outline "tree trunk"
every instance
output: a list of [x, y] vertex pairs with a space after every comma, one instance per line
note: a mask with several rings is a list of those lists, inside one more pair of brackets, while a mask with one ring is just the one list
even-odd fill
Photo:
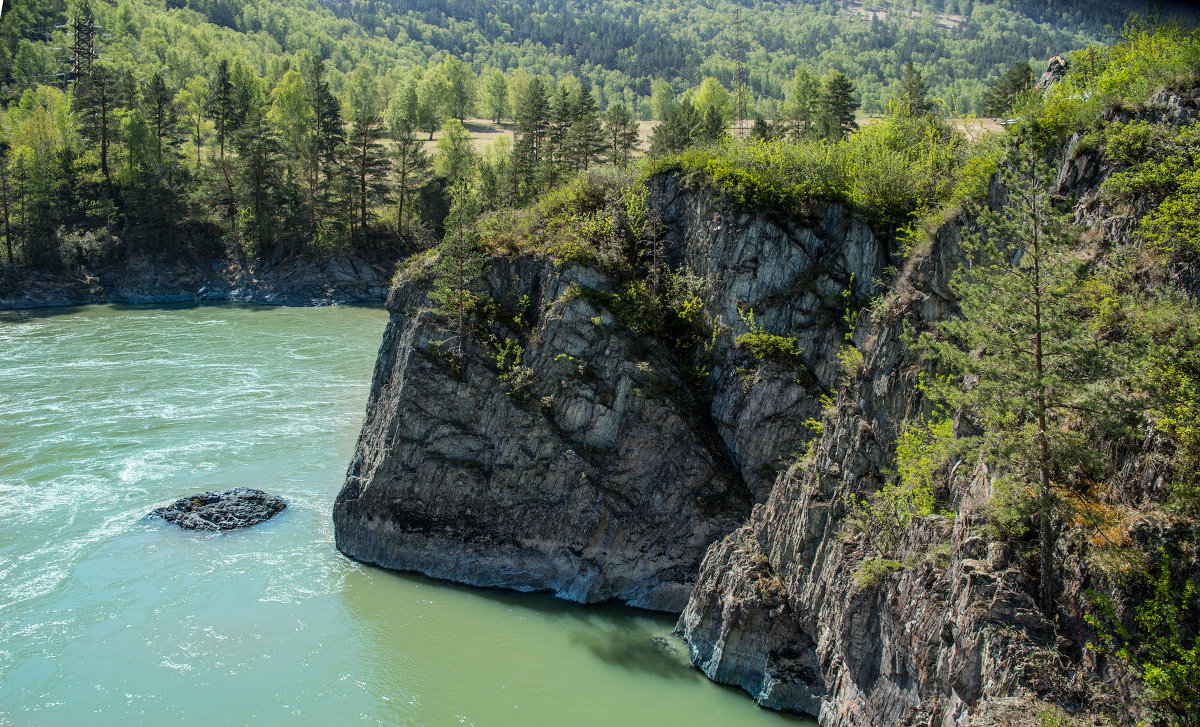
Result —
[[3, 206], [5, 241], [6, 245], [7, 259], [9, 265], [15, 265], [15, 260], [12, 242], [8, 196], [7, 172], [0, 172], [0, 200]]

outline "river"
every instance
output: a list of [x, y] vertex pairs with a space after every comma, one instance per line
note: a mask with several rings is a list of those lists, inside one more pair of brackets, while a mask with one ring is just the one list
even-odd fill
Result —
[[[373, 363], [387, 315], [380, 307], [274, 308], [229, 304], [187, 307], [94, 306], [70, 309], [0, 312], [0, 725], [490, 725], [579, 727], [619, 725], [813, 725], [757, 708], [745, 694], [710, 683], [690, 667], [670, 617], [614, 607], [581, 607], [540, 596], [469, 589], [358, 565], [335, 551], [330, 513], [361, 425]], [[245, 485], [283, 496], [290, 506], [276, 518], [248, 530], [219, 534], [184, 532], [145, 513], [190, 493]], [[653, 641], [666, 636], [673, 650]]]

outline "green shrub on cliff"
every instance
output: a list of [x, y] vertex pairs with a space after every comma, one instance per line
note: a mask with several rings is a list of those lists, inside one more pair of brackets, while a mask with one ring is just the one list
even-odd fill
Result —
[[1152, 594], [1135, 607], [1131, 625], [1119, 617], [1116, 604], [1111, 598], [1093, 591], [1088, 593], [1092, 608], [1085, 618], [1096, 629], [1098, 641], [1087, 644], [1089, 650], [1113, 656], [1140, 677], [1154, 715], [1173, 727], [1200, 727], [1200, 609], [1196, 605], [1200, 588], [1188, 574], [1175, 572], [1169, 559], [1164, 552], [1160, 557], [1158, 575], [1149, 574], [1146, 582]]
[[834, 202], [852, 205], [875, 223], [887, 227], [902, 225], [910, 216], [950, 201], [958, 192], [958, 170], [975, 166], [967, 164], [973, 153], [963, 137], [937, 116], [910, 117], [899, 115], [868, 125], [835, 143], [824, 139], [730, 141], [722, 145], [696, 148], [652, 162], [649, 172], [676, 170], [696, 182], [712, 184], [739, 205], [753, 207], [778, 207], [801, 213], [812, 212], [815, 203]]

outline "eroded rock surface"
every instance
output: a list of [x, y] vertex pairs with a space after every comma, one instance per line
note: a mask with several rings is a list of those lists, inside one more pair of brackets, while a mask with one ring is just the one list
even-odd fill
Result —
[[[334, 513], [337, 548], [357, 560], [471, 584], [551, 592], [582, 603], [616, 599], [640, 607], [677, 612], [683, 608], [706, 546], [742, 525], [753, 503], [765, 498], [777, 474], [811, 435], [803, 422], [819, 410], [819, 395], [836, 380], [845, 292], [866, 298], [886, 259], [886, 246], [860, 221], [835, 205], [803, 224], [750, 213], [731, 214], [707, 192], [684, 190], [670, 177], [659, 179], [652, 194], [666, 231], [666, 254], [670, 268], [699, 279], [705, 319], [713, 321], [715, 335], [702, 350], [679, 352], [667, 342], [638, 333], [605, 302], [621, 292], [616, 281], [593, 269], [534, 257], [495, 260], [487, 279], [488, 297], [498, 305], [495, 320], [468, 336], [462, 372], [454, 370], [445, 354], [448, 321], [426, 311], [428, 283], [405, 281], [388, 299], [391, 318], [378, 361], [364, 428]], [[803, 347], [803, 365], [758, 360], [735, 343], [750, 327], [738, 311], [749, 309], [762, 330], [795, 337]], [[519, 367], [498, 370], [496, 344], [507, 339], [523, 347]]]
[[187, 530], [202, 530], [206, 531], [229, 530], [247, 527], [266, 521], [286, 508], [286, 501], [257, 489], [239, 487], [220, 492], [205, 492], [178, 499], [170, 505], [158, 508], [148, 514], [152, 517], [160, 517]]

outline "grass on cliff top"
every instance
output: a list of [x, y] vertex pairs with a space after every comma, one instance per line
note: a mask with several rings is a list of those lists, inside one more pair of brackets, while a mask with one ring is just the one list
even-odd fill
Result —
[[837, 142], [823, 139], [731, 141], [715, 147], [693, 149], [652, 162], [649, 172], [677, 171], [693, 184], [713, 186], [738, 206], [774, 208], [797, 214], [812, 214], [817, 204], [834, 202], [850, 206], [881, 232], [901, 227], [928, 211], [953, 202], [982, 197], [999, 158], [990, 139], [973, 143], [943, 118], [932, 114], [912, 118], [897, 114], [864, 127]]

